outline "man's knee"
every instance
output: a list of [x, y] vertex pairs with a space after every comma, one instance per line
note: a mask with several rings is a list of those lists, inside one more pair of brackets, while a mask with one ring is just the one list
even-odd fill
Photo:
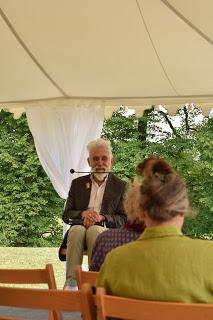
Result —
[[103, 227], [94, 225], [95, 226], [92, 226], [87, 229], [86, 236], [86, 241], [87, 241], [91, 239], [96, 239], [98, 235], [104, 231], [105, 230], [107, 230]]
[[73, 226], [69, 229], [68, 238], [68, 243], [70, 240], [73, 244], [73, 242], [78, 242], [79, 240], [83, 240], [85, 239], [86, 229], [85, 227], [80, 225], [75, 225], [77, 226]]

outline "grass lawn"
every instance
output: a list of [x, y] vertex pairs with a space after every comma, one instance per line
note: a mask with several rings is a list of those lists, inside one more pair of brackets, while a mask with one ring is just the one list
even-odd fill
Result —
[[[57, 284], [58, 289], [64, 288], [63, 287], [65, 279], [65, 262], [61, 262], [58, 258], [58, 248], [40, 248], [18, 247], [0, 247], [0, 268], [43, 268], [47, 263], [51, 263], [53, 266]], [[84, 257], [83, 263], [87, 265], [87, 257]]]

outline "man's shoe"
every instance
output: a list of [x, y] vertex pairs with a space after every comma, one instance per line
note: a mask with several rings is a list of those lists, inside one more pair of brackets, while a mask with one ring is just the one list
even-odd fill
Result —
[[72, 279], [68, 279], [68, 281], [67, 279], [64, 285], [63, 290], [77, 291], [78, 289], [76, 280]]

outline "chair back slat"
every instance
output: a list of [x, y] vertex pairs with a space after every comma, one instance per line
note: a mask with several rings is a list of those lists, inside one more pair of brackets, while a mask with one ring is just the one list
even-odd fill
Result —
[[[61, 290], [37, 289], [6, 287], [0, 287], [0, 305], [3, 306], [25, 308], [36, 309], [55, 310], [60, 311], [81, 312], [84, 320], [94, 320], [95, 318], [94, 307], [90, 306], [90, 303], [87, 303], [87, 299], [92, 299], [92, 295], [91, 286], [85, 284], [80, 291], [67, 291]], [[49, 319], [53, 320], [55, 318], [50, 315]]]
[[55, 280], [53, 268], [51, 264], [47, 264], [45, 268], [46, 269], [0, 269], [0, 283], [15, 284], [47, 284], [49, 288], [54, 289], [56, 289], [56, 282]]
[[[49, 289], [57, 289], [56, 282], [54, 274], [54, 272], [52, 264], [47, 264], [45, 268], [41, 269], [0, 269], [0, 283], [5, 284], [46, 284]], [[55, 310], [51, 311], [50, 310], [51, 316], [52, 316], [54, 320], [61, 320], [62, 318], [60, 312], [56, 312]]]
[[76, 268], [76, 277], [78, 288], [81, 289], [83, 283], [88, 283], [92, 286], [94, 286], [96, 285], [96, 281], [98, 274], [98, 272], [88, 271], [83, 271], [81, 266], [79, 264]]
[[45, 271], [42, 269], [31, 270], [23, 269], [21, 270], [15, 269], [2, 270], [4, 269], [0, 270], [0, 282], [3, 283], [25, 284], [29, 284], [29, 280], [31, 284], [35, 283], [47, 283], [47, 278], [46, 271]]
[[193, 304], [183, 303], [169, 302], [149, 301], [106, 295], [104, 288], [97, 288], [96, 302], [98, 315], [98, 319], [105, 320], [109, 317], [132, 320], [187, 320], [191, 319], [196, 320], [213, 320], [213, 304]]
[[49, 288], [55, 289], [56, 288], [56, 284], [54, 275], [52, 267], [52, 265], [47, 265], [45, 269], [0, 269], [0, 283], [4, 283], [23, 284], [47, 284]]

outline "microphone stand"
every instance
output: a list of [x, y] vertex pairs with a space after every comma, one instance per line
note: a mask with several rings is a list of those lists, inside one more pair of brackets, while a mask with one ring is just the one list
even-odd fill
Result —
[[132, 176], [130, 176], [121, 171], [114, 172], [110, 171], [102, 171], [98, 172], [94, 171], [74, 171], [76, 170], [72, 168], [71, 170], [70, 168], [70, 172], [71, 174], [78, 173], [76, 174], [81, 173], [85, 173], [89, 174], [98, 173], [105, 173], [109, 174], [110, 173], [115, 173], [113, 174], [119, 173], [125, 175], [128, 179], [132, 179]]
[[110, 171], [96, 171], [98, 172], [94, 171], [75, 171], [74, 169], [70, 169], [70, 173], [72, 174], [77, 173], [86, 173], [90, 174], [95, 173], [113, 173]]

